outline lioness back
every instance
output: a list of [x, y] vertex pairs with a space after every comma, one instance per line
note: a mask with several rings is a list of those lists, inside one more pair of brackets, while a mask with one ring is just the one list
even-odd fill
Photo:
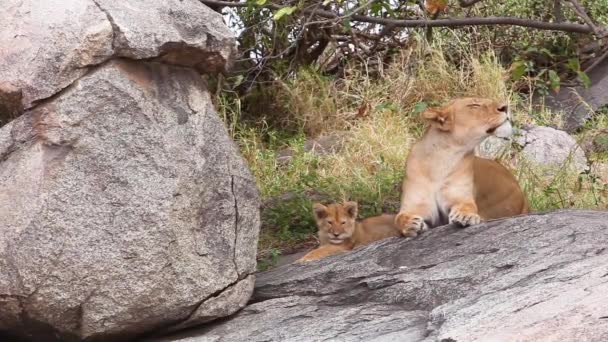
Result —
[[499, 163], [497, 161], [476, 157], [473, 164], [475, 190], [474, 188], [475, 202], [477, 203], [479, 215], [486, 220], [514, 216], [528, 213], [529, 211], [527, 200], [516, 179], [509, 170]]

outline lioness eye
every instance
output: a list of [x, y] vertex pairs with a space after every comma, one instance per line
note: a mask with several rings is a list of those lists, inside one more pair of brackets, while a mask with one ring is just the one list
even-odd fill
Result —
[[334, 223], [331, 221], [327, 221], [327, 223], [331, 225], [332, 224]]
[[480, 107], [480, 104], [470, 104], [467, 106], [475, 108]]
[[342, 221], [341, 223], [342, 225], [346, 224], [346, 221]]

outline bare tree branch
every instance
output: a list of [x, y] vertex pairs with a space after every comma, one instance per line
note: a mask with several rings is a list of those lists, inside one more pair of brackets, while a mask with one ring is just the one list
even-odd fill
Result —
[[595, 25], [595, 24], [588, 15], [584, 7], [576, 0], [568, 0], [572, 5], [574, 10], [577, 14], [592, 30], [595, 34], [596, 36], [600, 37], [604, 37], [606, 34], [606, 32], [602, 32], [602, 30]]
[[562, 11], [561, 0], [554, 0], [553, 10], [553, 15], [555, 19], [556, 22], [563, 22], [564, 20], [563, 12]]
[[588, 67], [583, 71], [586, 73], [588, 73], [594, 69], [605, 60], [608, 59], [608, 50], [607, 50], [599, 57]]
[[[588, 33], [595, 33], [593, 29], [587, 25], [572, 23], [557, 23], [511, 17], [489, 17], [481, 18], [477, 17], [465, 18], [455, 18], [434, 20], [416, 19], [411, 20], [405, 19], [392, 19], [351, 14], [350, 18], [354, 21], [384, 25], [391, 25], [395, 27], [415, 28], [434, 27], [452, 27], [475, 26], [492, 26], [497, 25], [516, 26], [533, 28], [542, 30], [559, 31], [590, 34]], [[216, 0], [198, 0], [204, 4], [214, 6], [239, 7], [247, 7], [248, 3]], [[349, 16], [339, 16], [333, 12], [325, 10], [317, 9], [314, 14], [327, 19], [335, 19], [348, 17]], [[265, 7], [275, 10], [282, 8], [282, 6], [274, 4], [269, 4]], [[309, 14], [309, 10], [302, 10], [303, 13]]]
[[474, 5], [479, 2], [484, 1], [482, 0], [458, 0], [461, 7], [465, 8], [470, 7]]

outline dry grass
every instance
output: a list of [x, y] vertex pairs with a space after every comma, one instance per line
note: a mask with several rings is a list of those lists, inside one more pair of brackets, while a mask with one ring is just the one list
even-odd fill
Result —
[[[399, 187], [409, 147], [420, 136], [424, 126], [417, 114], [428, 106], [438, 105], [452, 98], [462, 96], [478, 96], [510, 101], [515, 107], [515, 120], [529, 124], [554, 123], [557, 116], [547, 111], [533, 111], [528, 101], [510, 93], [506, 71], [492, 54], [480, 54], [463, 48], [461, 52], [461, 66], [456, 66], [447, 60], [439, 45], [432, 48], [420, 44], [401, 54], [388, 68], [378, 70], [380, 77], [370, 78], [365, 67], [349, 68], [348, 76], [339, 80], [320, 76], [309, 70], [302, 70], [292, 82], [281, 84], [276, 92], [287, 108], [293, 109], [284, 119], [299, 128], [301, 134], [287, 138], [279, 131], [267, 127], [261, 130], [232, 124], [234, 135], [256, 178], [266, 204], [263, 210], [263, 229], [259, 248], [261, 257], [275, 256], [281, 251], [290, 250], [303, 241], [310, 241], [315, 229], [310, 210], [313, 199], [336, 200], [349, 199], [359, 201], [363, 217], [386, 211], [394, 211], [399, 202]], [[589, 175], [572, 174], [567, 167], [548, 178], [538, 167], [528, 164], [513, 148], [509, 162], [529, 197], [532, 207], [537, 210], [571, 207], [593, 208], [605, 205], [606, 185]], [[336, 131], [343, 132], [344, 144], [339, 154], [319, 155], [305, 150], [304, 143], [309, 138]], [[289, 162], [279, 162], [276, 157], [286, 148], [290, 148], [292, 155]], [[223, 112], [228, 119], [240, 117], [232, 112], [238, 105], [223, 106]]]

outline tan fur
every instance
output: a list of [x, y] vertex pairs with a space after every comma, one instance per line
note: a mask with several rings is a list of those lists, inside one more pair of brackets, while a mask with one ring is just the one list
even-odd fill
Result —
[[506, 106], [490, 99], [470, 98], [462, 98], [453, 101], [444, 107], [427, 109], [422, 115], [430, 124], [422, 139], [414, 145], [407, 160], [406, 177], [403, 183], [400, 210], [396, 217], [395, 222], [405, 236], [415, 236], [421, 231], [427, 229], [427, 222], [434, 226], [450, 222], [465, 226], [477, 224], [482, 220], [492, 219], [528, 213], [528, 205], [524, 195], [513, 175], [496, 161], [479, 158], [474, 155], [474, 148], [490, 134], [506, 136], [511, 134], [510, 116]]
[[357, 203], [353, 202], [346, 202], [343, 204], [331, 204], [327, 206], [320, 204], [315, 204], [313, 210], [318, 230], [318, 234], [320, 242], [320, 247], [310, 252], [297, 261], [304, 262], [319, 259], [327, 256], [349, 251], [357, 247], [376, 241], [390, 237], [401, 236], [400, 230], [394, 224], [395, 215], [390, 215], [386, 214], [365, 219], [360, 222], [356, 221], [357, 213]]

